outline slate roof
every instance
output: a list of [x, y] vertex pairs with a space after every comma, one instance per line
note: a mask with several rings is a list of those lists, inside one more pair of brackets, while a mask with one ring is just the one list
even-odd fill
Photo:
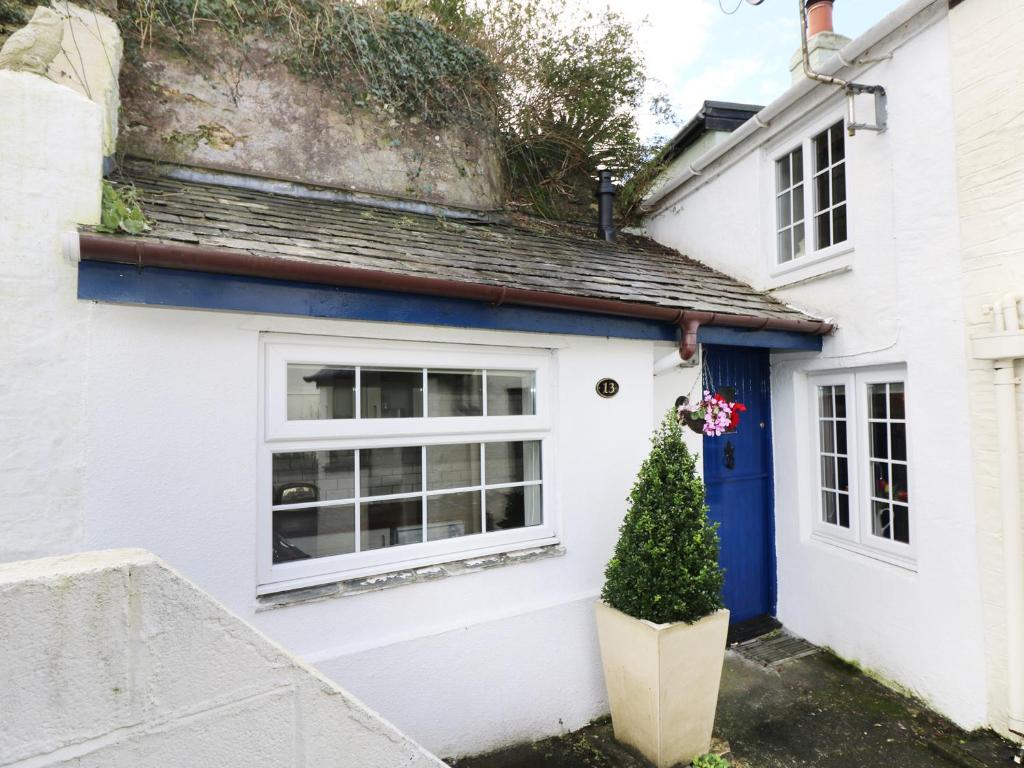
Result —
[[621, 234], [615, 244], [599, 240], [590, 229], [519, 216], [452, 218], [403, 212], [338, 200], [308, 199], [287, 194], [173, 178], [156, 174], [149, 165], [127, 166], [120, 180], [133, 183], [153, 229], [141, 236], [145, 240], [243, 251], [257, 256], [331, 262], [358, 268], [655, 305], [664, 307], [792, 319], [811, 319], [771, 297], [646, 238]]

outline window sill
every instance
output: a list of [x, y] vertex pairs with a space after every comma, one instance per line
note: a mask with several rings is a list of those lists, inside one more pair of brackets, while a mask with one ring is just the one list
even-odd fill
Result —
[[769, 271], [768, 290], [789, 286], [808, 281], [831, 276], [852, 270], [852, 255], [855, 249], [851, 243], [845, 243], [789, 262], [783, 265], [773, 265]]
[[867, 547], [859, 543], [836, 538], [816, 531], [811, 534], [811, 541], [817, 543], [841, 549], [854, 554], [899, 568], [912, 573], [918, 573], [917, 564], [910, 560], [879, 550]]
[[554, 543], [541, 546], [486, 555], [471, 556], [436, 564], [406, 569], [402, 569], [313, 586], [300, 588], [259, 596], [256, 605], [257, 612], [330, 599], [357, 595], [402, 586], [436, 581], [440, 579], [480, 572], [506, 566], [563, 556], [567, 552], [561, 544]]

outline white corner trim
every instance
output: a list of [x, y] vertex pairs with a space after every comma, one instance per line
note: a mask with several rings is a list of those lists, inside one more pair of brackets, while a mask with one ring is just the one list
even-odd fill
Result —
[[72, 265], [75, 265], [81, 262], [80, 239], [79, 234], [77, 230], [61, 232], [61, 243], [62, 255], [65, 262]]

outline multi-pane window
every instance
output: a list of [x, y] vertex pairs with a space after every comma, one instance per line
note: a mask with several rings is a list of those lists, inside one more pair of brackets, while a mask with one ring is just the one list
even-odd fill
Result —
[[442, 345], [404, 346], [382, 341], [378, 347], [339, 343], [331, 345], [270, 343], [266, 344], [265, 507], [268, 511], [261, 574], [261, 591], [280, 589], [449, 559], [458, 553], [528, 546], [555, 536], [546, 501], [545, 461], [548, 431], [543, 399], [548, 358], [544, 353], [505, 354], [457, 348], [448, 353]]
[[910, 500], [906, 387], [902, 369], [891, 368], [819, 375], [811, 386], [816, 408], [815, 431], [818, 464], [815, 470], [815, 531], [904, 559], [912, 557], [914, 537]]
[[847, 239], [846, 171], [845, 154], [845, 136], [843, 123], [839, 122], [816, 136], [812, 140], [814, 171], [813, 179], [815, 244], [817, 249], [823, 249]]
[[805, 252], [804, 195], [803, 152], [802, 148], [798, 148], [776, 161], [776, 209], [777, 255], [778, 263], [784, 263], [803, 256]]
[[904, 543], [910, 542], [906, 414], [905, 410], [904, 385], [901, 381], [867, 384], [870, 471], [871, 531], [873, 536]]
[[846, 387], [841, 384], [818, 387], [818, 415], [820, 458], [821, 521], [828, 525], [850, 529], [850, 508], [848, 428], [846, 405]]

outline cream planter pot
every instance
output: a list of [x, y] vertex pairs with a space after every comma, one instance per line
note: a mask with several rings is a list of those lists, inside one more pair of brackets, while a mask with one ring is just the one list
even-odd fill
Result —
[[608, 692], [615, 738], [638, 750], [659, 768], [687, 764], [710, 748], [727, 636], [729, 612], [723, 609], [694, 623], [657, 624], [633, 618], [599, 601], [595, 608], [605, 680]]

